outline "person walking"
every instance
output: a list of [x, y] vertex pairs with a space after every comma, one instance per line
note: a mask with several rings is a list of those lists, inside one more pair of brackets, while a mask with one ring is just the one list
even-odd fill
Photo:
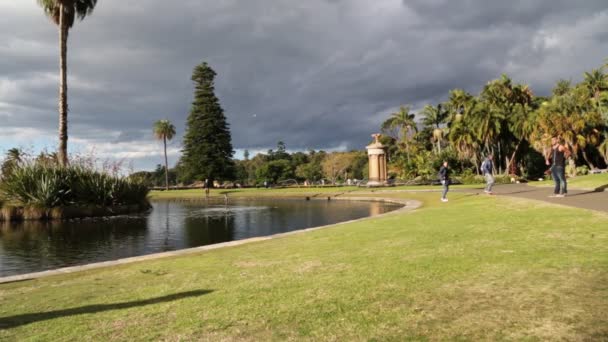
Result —
[[447, 194], [449, 190], [449, 185], [450, 181], [449, 174], [448, 162], [447, 161], [443, 161], [443, 163], [439, 171], [439, 178], [443, 188], [441, 200], [443, 202], [448, 202], [447, 195]]
[[565, 197], [567, 194], [567, 182], [565, 174], [565, 161], [571, 154], [568, 147], [560, 142], [559, 138], [554, 136], [551, 140], [552, 148], [550, 158], [546, 158], [546, 165], [550, 167], [551, 174], [555, 184], [554, 193], [551, 197]]
[[204, 189], [206, 198], [210, 197], [209, 196], [210, 190], [209, 178], [205, 179], [204, 184]]
[[486, 181], [486, 185], [484, 191], [485, 193], [490, 195], [493, 194], [492, 189], [493, 186], [495, 182], [495, 180], [493, 176], [493, 155], [489, 154], [484, 160], [481, 165], [481, 170], [483, 174]]

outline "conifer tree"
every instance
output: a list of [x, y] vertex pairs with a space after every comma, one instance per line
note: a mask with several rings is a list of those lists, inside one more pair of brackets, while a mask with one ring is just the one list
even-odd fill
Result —
[[203, 181], [208, 178], [210, 182], [214, 180], [225, 180], [234, 178], [234, 164], [232, 157], [234, 153], [231, 142], [231, 136], [226, 118], [214, 91], [214, 79], [217, 73], [205, 62], [194, 68], [192, 79], [195, 85], [194, 98], [191, 111], [188, 117], [186, 131], [183, 142], [182, 171], [181, 181], [188, 183], [195, 181]]

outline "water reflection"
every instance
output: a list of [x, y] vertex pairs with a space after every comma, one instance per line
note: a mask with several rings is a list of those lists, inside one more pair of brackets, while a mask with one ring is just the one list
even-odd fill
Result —
[[80, 220], [57, 222], [32, 222], [14, 223], [0, 222], [0, 276], [5, 276], [89, 263], [186, 248], [273, 234], [344, 221], [391, 211], [399, 207], [393, 204], [365, 202], [285, 200], [231, 200], [229, 206], [223, 203], [189, 202], [154, 202], [151, 213], [113, 218]]

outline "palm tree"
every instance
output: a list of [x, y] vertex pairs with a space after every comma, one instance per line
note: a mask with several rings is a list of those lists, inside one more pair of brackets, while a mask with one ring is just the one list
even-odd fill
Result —
[[602, 105], [602, 93], [608, 89], [608, 74], [604, 74], [603, 67], [598, 69], [594, 69], [590, 72], [584, 72], [584, 79], [583, 83], [587, 88], [590, 92], [596, 106], [598, 110], [602, 116], [606, 116], [603, 112]]
[[437, 146], [437, 153], [440, 154], [441, 152], [441, 143], [443, 140], [444, 134], [444, 130], [439, 126], [447, 120], [448, 116], [448, 112], [443, 109], [441, 104], [439, 104], [435, 107], [430, 105], [426, 105], [423, 109], [421, 113], [423, 117], [423, 122], [426, 126], [433, 127], [433, 139]]
[[449, 116], [448, 120], [448, 128], [454, 123], [460, 120], [466, 113], [470, 111], [471, 107], [475, 105], [473, 101], [475, 99], [472, 95], [461, 89], [455, 89], [450, 91], [450, 95], [447, 104]]
[[409, 106], [401, 106], [399, 111], [392, 114], [390, 118], [385, 121], [382, 125], [382, 130], [385, 131], [398, 129], [398, 134], [405, 146], [406, 153], [409, 163], [409, 141], [417, 132], [417, 127], [415, 121], [415, 114], [410, 114], [410, 110]]
[[563, 79], [561, 79], [555, 84], [557, 85], [553, 88], [552, 92], [554, 96], [561, 96], [567, 94], [571, 89], [572, 88], [571, 81]]
[[164, 145], [165, 170], [166, 189], [167, 191], [169, 187], [168, 172], [167, 146], [167, 140], [171, 140], [174, 136], [176, 132], [175, 133], [175, 128], [173, 124], [168, 120], [160, 120], [156, 122], [155, 121], [153, 131], [155, 136], [158, 140], [162, 140]]
[[37, 0], [44, 11], [59, 28], [60, 52], [60, 75], [59, 98], [59, 160], [62, 165], [67, 165], [68, 161], [67, 150], [67, 142], [68, 138], [67, 125], [68, 104], [67, 101], [67, 45], [68, 31], [73, 25], [76, 18], [83, 20], [86, 16], [91, 14], [98, 0]]
[[602, 90], [608, 89], [608, 75], [604, 73], [602, 69], [592, 69], [592, 72], [584, 72], [584, 79], [583, 83], [591, 93], [591, 96], [597, 101], [599, 100], [600, 94]]
[[511, 100], [515, 104], [508, 118], [507, 123], [508, 130], [510, 134], [517, 142], [513, 150], [510, 158], [507, 158], [506, 171], [514, 173], [516, 168], [516, 156], [521, 143], [531, 135], [534, 128], [535, 121], [534, 110], [534, 95], [530, 88], [526, 85], [518, 85], [513, 88], [513, 95]]
[[604, 141], [599, 145], [598, 149], [606, 164], [608, 165], [608, 133], [604, 133]]
[[477, 173], [479, 173], [478, 162], [479, 140], [476, 132], [472, 129], [472, 125], [469, 124], [469, 116], [463, 116], [463, 118], [453, 123], [448, 136], [449, 141], [457, 153], [460, 160], [471, 160], [474, 165], [475, 165]]
[[572, 147], [573, 153], [575, 159], [579, 151], [590, 168], [594, 169], [594, 165], [588, 157], [585, 149], [587, 145], [596, 145], [599, 141], [599, 128], [602, 122], [601, 116], [596, 107], [593, 105], [592, 96], [585, 85], [578, 85], [566, 94], [561, 96], [555, 96], [549, 101], [543, 104], [539, 110], [536, 131], [537, 140], [541, 142], [552, 136], [560, 136], [566, 143]]
[[6, 156], [1, 166], [1, 170], [2, 177], [8, 176], [13, 170], [17, 166], [23, 162], [25, 154], [21, 149], [17, 148], [12, 148], [7, 151]]

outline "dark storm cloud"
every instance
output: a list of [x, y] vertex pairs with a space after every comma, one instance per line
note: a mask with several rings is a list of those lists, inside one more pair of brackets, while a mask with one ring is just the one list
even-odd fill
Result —
[[458, 30], [482, 30], [497, 26], [509, 25], [531, 27], [539, 27], [544, 21], [555, 19], [559, 22], [564, 22], [565, 19], [572, 21], [582, 17], [586, 17], [607, 8], [607, 3], [602, 0], [590, 0], [583, 3], [569, 0], [536, 0], [532, 1], [526, 0], [500, 1], [468, 0], [453, 1], [443, 0], [402, 0], [403, 5], [413, 10], [422, 17], [427, 18], [440, 26]]
[[[73, 141], [106, 149], [108, 154], [122, 152], [121, 156], [133, 156], [143, 161], [136, 166], [150, 168], [158, 159], [151, 131], [152, 122], [168, 117], [177, 126], [178, 135], [171, 146], [175, 160], [192, 98], [191, 71], [196, 64], [207, 60], [217, 72], [216, 90], [230, 123], [235, 148], [264, 149], [274, 147], [280, 139], [291, 149], [317, 148], [361, 148], [390, 112], [402, 104], [410, 104], [414, 109], [446, 99], [448, 90], [458, 87], [476, 94], [488, 80], [506, 72], [516, 81], [530, 84], [537, 93], [547, 93], [558, 78], [579, 80], [583, 71], [600, 65], [606, 55], [604, 27], [608, 24], [608, 5], [603, 1], [576, 2], [561, 0], [518, 1], [378, 0], [316, 0], [293, 2], [269, 0], [241, 1], [232, 0], [214, 1], [184, 0], [177, 3], [155, 0], [134, 3], [115, 0], [102, 0], [91, 17], [77, 23], [71, 32], [69, 44], [70, 130]], [[56, 128], [57, 59], [56, 30], [31, 0], [18, 5], [5, 0], [0, 7], [5, 16], [0, 24], [0, 117], [5, 117], [4, 140], [19, 142], [10, 135], [22, 128], [34, 129], [53, 138]]]

